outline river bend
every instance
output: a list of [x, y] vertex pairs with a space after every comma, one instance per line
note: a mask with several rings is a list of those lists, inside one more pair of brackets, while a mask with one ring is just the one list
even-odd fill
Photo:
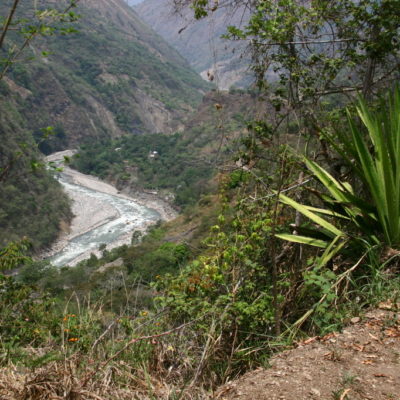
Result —
[[165, 219], [165, 209], [153, 201], [154, 208], [142, 204], [127, 196], [120, 194], [115, 187], [88, 175], [82, 174], [69, 168], [65, 167], [63, 172], [59, 173], [58, 179], [68, 195], [72, 200], [72, 211], [74, 215], [68, 234], [64, 234], [45, 257], [54, 265], [59, 266], [67, 265], [71, 266], [75, 265], [82, 260], [90, 257], [91, 253], [100, 254], [99, 247], [104, 243], [110, 249], [125, 244], [129, 244], [134, 231], [143, 231], [150, 225], [161, 219]]

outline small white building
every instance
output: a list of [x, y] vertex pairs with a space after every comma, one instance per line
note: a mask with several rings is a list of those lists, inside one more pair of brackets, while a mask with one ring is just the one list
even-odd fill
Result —
[[149, 156], [149, 158], [154, 159], [158, 157], [159, 155], [160, 154], [156, 151], [150, 151]]

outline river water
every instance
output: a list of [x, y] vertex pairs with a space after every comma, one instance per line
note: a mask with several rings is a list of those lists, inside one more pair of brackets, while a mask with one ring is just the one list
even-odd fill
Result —
[[159, 212], [154, 209], [145, 206], [126, 196], [120, 195], [114, 187], [87, 175], [81, 174], [66, 167], [64, 172], [59, 174], [58, 179], [73, 202], [72, 209], [75, 216], [70, 227], [70, 233], [62, 238], [50, 253], [51, 257], [46, 258], [55, 266], [74, 265], [84, 259], [89, 258], [91, 253], [99, 255], [99, 248], [102, 244], [106, 244], [108, 249], [129, 243], [133, 232], [138, 230], [143, 231], [149, 226], [162, 218]]

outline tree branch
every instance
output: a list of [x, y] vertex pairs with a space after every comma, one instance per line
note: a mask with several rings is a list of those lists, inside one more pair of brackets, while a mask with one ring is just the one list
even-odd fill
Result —
[[270, 43], [260, 42], [253, 39], [245, 39], [252, 42], [253, 43], [266, 46], [274, 46], [293, 45], [297, 45], [314, 44], [318, 45], [319, 44], [343, 43], [346, 42], [366, 42], [366, 40], [365, 39], [355, 38], [351, 38], [347, 39], [338, 39], [316, 40], [309, 40], [299, 41], [277, 42], [272, 42]]
[[0, 38], [0, 49], [1, 49], [4, 42], [5, 37], [7, 32], [8, 31], [13, 18], [19, 2], [21, 0], [14, 0], [14, 2], [6, 21], [5, 21]]

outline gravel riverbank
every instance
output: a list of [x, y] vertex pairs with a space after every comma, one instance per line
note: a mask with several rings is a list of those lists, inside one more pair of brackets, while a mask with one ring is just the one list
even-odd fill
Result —
[[[58, 253], [66, 247], [71, 240], [78, 237], [111, 221], [120, 217], [118, 210], [108, 203], [79, 192], [70, 190], [66, 187], [66, 191], [72, 200], [72, 210], [74, 217], [67, 232], [64, 232], [49, 250], [42, 254], [40, 258], [48, 258]], [[63, 177], [73, 184], [99, 192], [132, 201], [141, 206], [154, 210], [160, 215], [160, 219], [167, 221], [176, 217], [177, 213], [169, 204], [154, 195], [139, 192], [133, 196], [129, 196], [120, 192], [113, 186], [95, 177], [83, 174], [68, 167], [63, 167]], [[140, 226], [132, 225], [132, 231], [123, 234], [115, 240], [107, 244], [107, 250], [125, 244], [129, 244], [133, 232], [138, 230], [145, 231], [152, 222], [145, 221]], [[49, 156], [46, 160], [47, 162], [63, 160], [63, 156], [70, 156], [74, 153], [71, 151], [64, 151]], [[99, 251], [94, 251], [90, 248], [87, 253], [84, 253], [75, 259], [68, 265], [73, 265], [86, 258], [92, 253], [99, 255]]]

